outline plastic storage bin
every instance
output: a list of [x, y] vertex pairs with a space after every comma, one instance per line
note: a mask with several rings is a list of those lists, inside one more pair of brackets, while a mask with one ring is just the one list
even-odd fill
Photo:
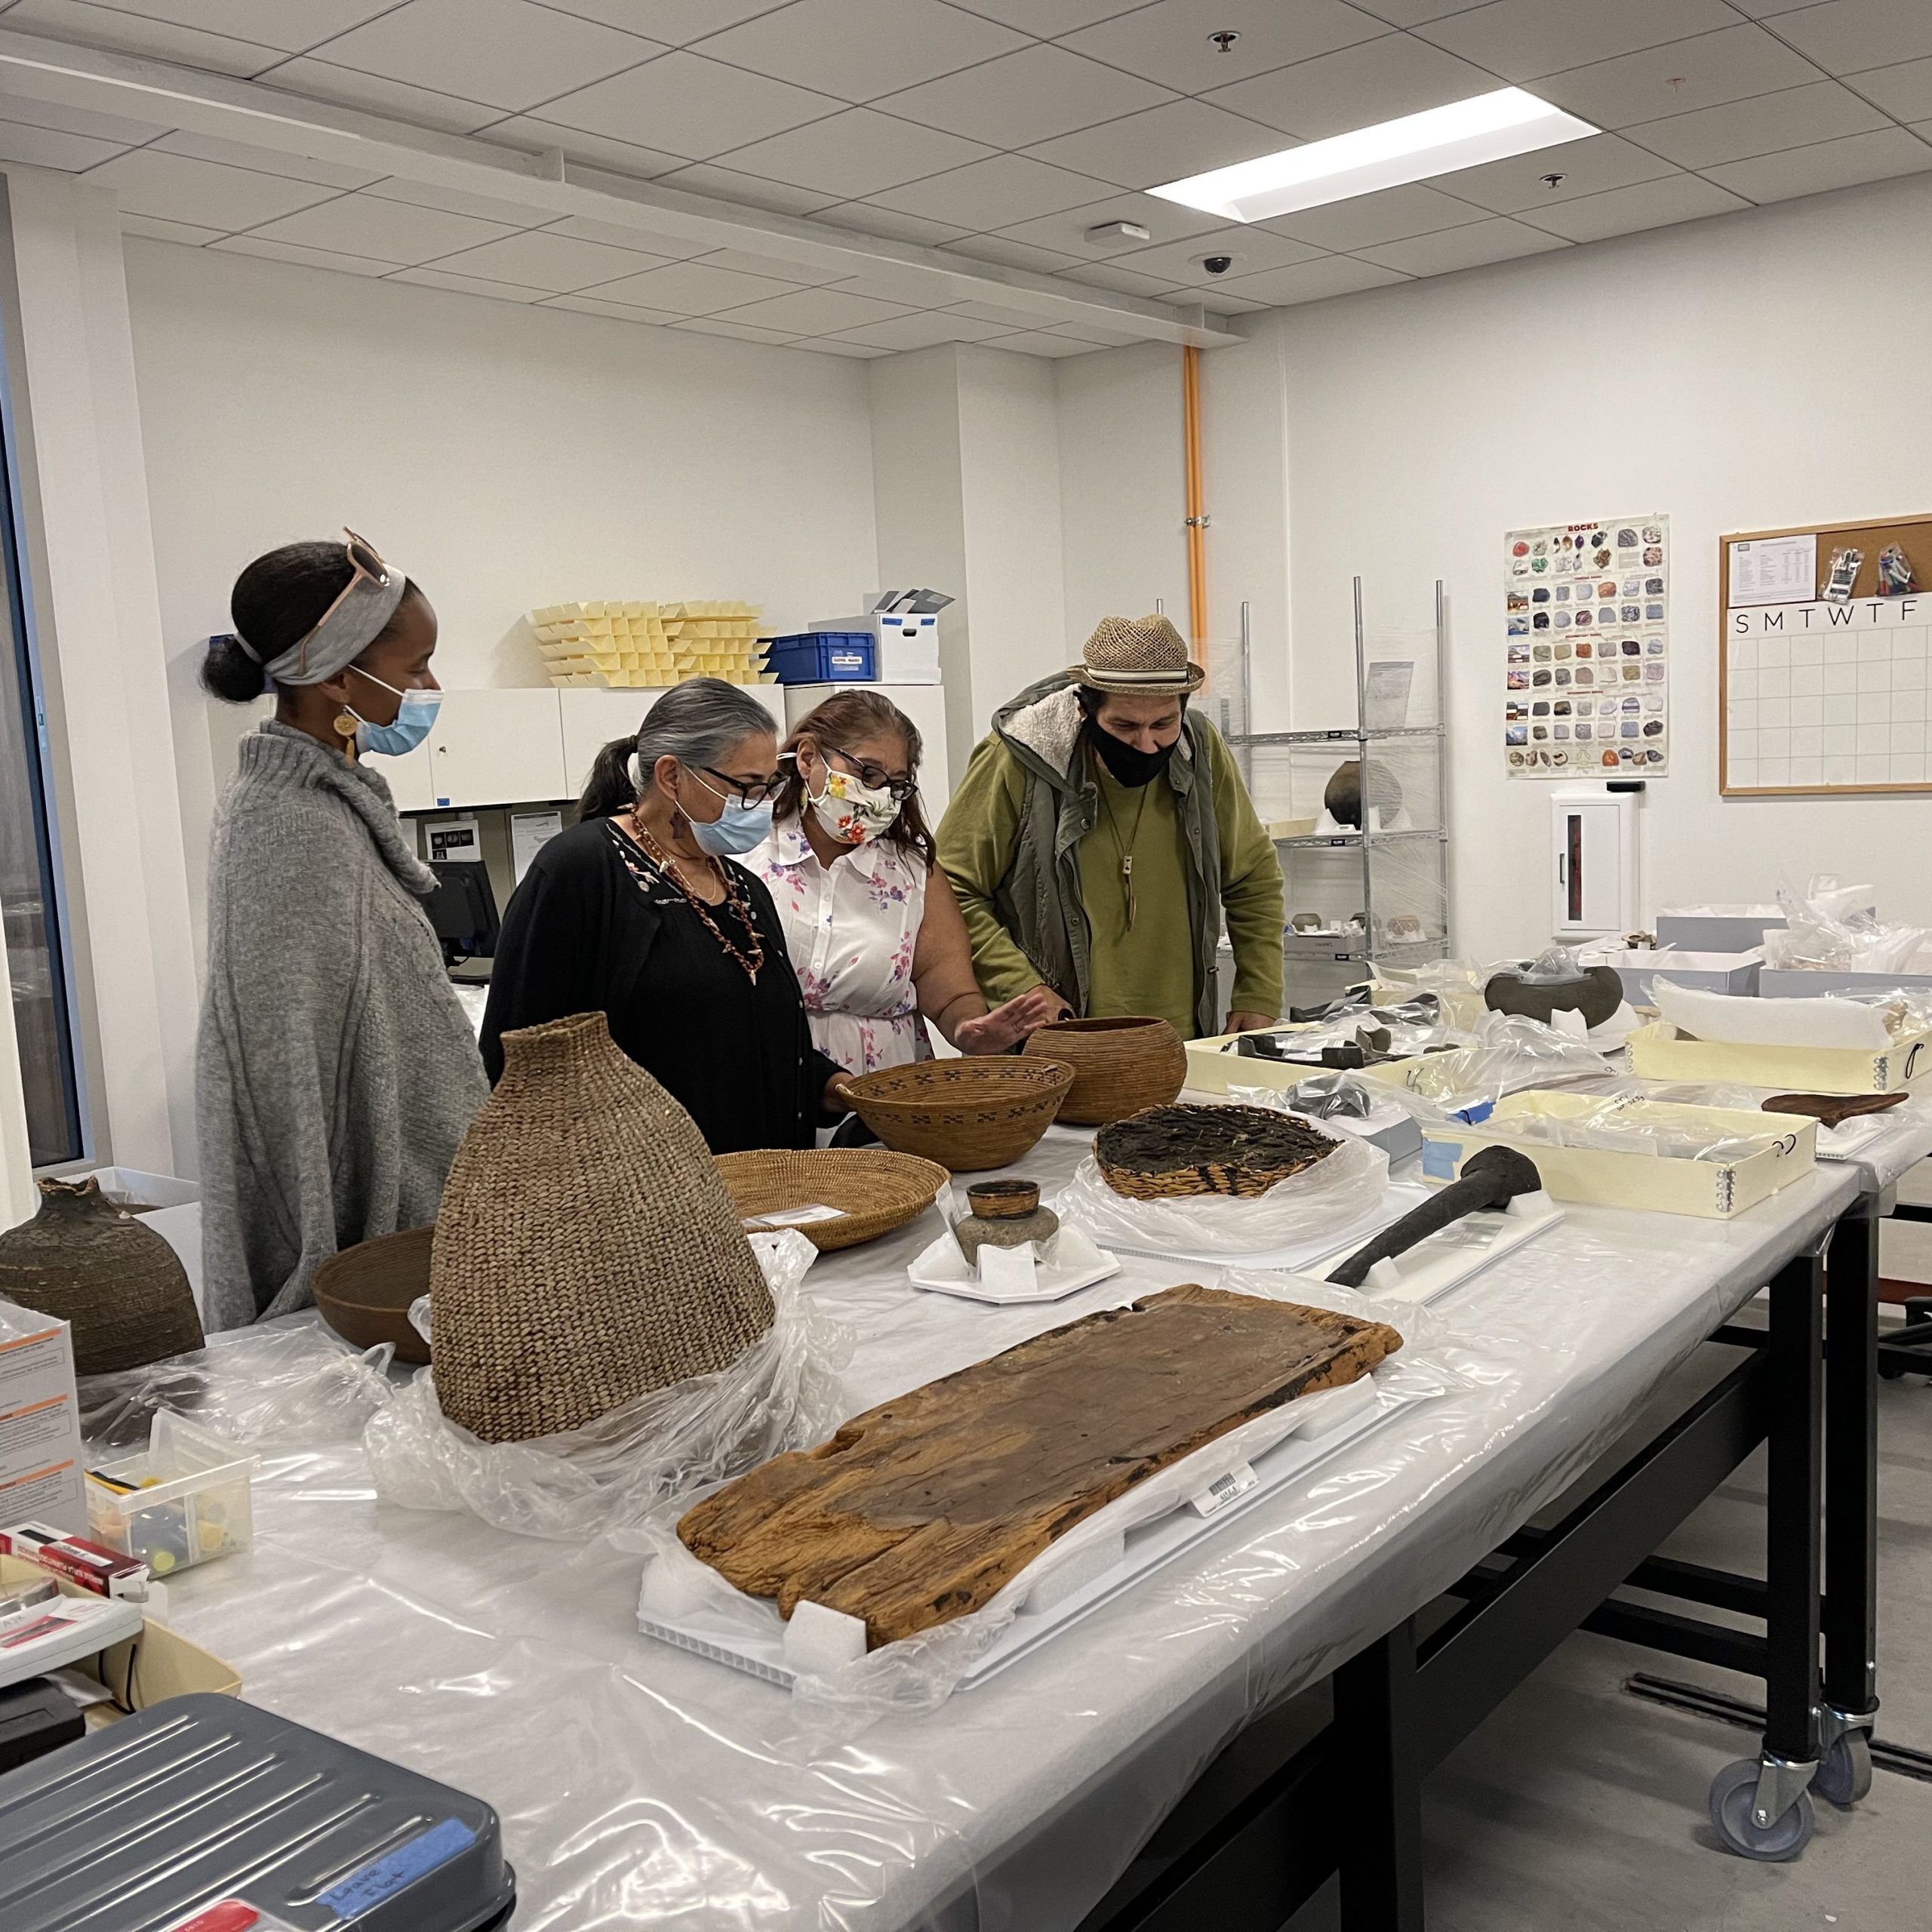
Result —
[[872, 636], [862, 633], [828, 632], [795, 634], [772, 638], [767, 647], [767, 663], [780, 685], [876, 681], [876, 642]]
[[[106, 1547], [146, 1563], [158, 1578], [251, 1546], [252, 1540], [251, 1481], [259, 1466], [259, 1457], [239, 1454], [232, 1444], [164, 1410], [154, 1417], [146, 1454], [90, 1470], [86, 1484], [90, 1537]], [[124, 1491], [115, 1482], [133, 1485]]]

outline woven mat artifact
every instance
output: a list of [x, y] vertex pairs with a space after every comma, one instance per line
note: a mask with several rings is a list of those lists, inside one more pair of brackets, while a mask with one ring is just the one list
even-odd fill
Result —
[[1244, 1422], [1303, 1394], [1352, 1383], [1401, 1346], [1394, 1329], [1331, 1311], [1186, 1285], [1081, 1319], [859, 1415], [814, 1450], [779, 1457], [731, 1483], [688, 1511], [678, 1527], [685, 1545], [743, 1591], [775, 1599], [784, 1616], [806, 1598], [865, 1620], [869, 1647], [912, 1635], [977, 1609], [1060, 1535], [1151, 1475]]
[[1100, 1130], [1095, 1140], [1096, 1164], [1117, 1192], [1144, 1199], [1214, 1194], [1257, 1196], [1332, 1153], [1340, 1143], [1298, 1116], [1254, 1106], [1175, 1105], [1148, 1109]]

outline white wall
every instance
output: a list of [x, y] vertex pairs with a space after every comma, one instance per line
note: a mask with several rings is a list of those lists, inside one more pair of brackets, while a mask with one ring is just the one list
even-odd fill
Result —
[[264, 549], [353, 525], [422, 583], [440, 615], [438, 675], [450, 687], [540, 684], [541, 664], [521, 617], [532, 605], [585, 597], [737, 597], [761, 603], [781, 629], [843, 609], [877, 580], [866, 370], [856, 361], [155, 243], [128, 242], [128, 273], [167, 647], [170, 654], [198, 944], [208, 817], [245, 715], [202, 697], [192, 684], [203, 637], [227, 626], [226, 594], [238, 569]]

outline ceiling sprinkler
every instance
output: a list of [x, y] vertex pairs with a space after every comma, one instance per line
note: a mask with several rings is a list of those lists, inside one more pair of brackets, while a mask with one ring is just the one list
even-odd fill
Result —
[[1543, 184], [1546, 189], [1555, 189], [1567, 177], [1561, 172], [1551, 172], [1543, 174], [1540, 178]]
[[1225, 29], [1213, 32], [1208, 37], [1220, 54], [1226, 54], [1230, 52], [1241, 36], [1238, 31]]

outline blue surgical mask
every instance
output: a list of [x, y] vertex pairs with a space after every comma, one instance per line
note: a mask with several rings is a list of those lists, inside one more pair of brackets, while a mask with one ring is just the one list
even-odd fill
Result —
[[438, 713], [442, 695], [439, 690], [399, 690], [353, 664], [348, 668], [398, 696], [401, 704], [395, 719], [386, 724], [371, 723], [346, 706], [358, 721], [355, 742], [358, 752], [399, 757], [415, 749], [425, 741]]
[[753, 806], [721, 792], [694, 773], [691, 774], [703, 789], [726, 800], [721, 817], [711, 823], [689, 819], [691, 834], [702, 851], [713, 857], [742, 854], [753, 850], [771, 835], [774, 807], [769, 801]]

